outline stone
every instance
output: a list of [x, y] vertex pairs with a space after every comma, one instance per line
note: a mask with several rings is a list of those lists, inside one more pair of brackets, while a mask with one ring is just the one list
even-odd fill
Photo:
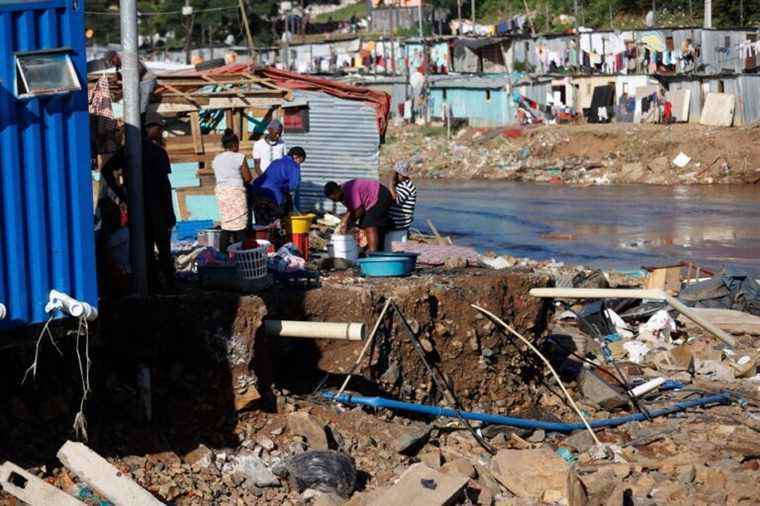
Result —
[[617, 485], [618, 481], [616, 474], [610, 467], [604, 466], [592, 473], [579, 476], [584, 486], [589, 499], [594, 502], [598, 501], [610, 495]]
[[418, 457], [422, 463], [433, 469], [440, 469], [443, 463], [443, 458], [440, 450], [436, 448], [434, 449], [425, 451], [419, 454]]
[[583, 396], [590, 402], [599, 406], [604, 409], [608, 410], [624, 406], [628, 404], [628, 398], [610, 385], [597, 374], [589, 369], [584, 369], [579, 379], [580, 389]]
[[288, 415], [288, 429], [292, 434], [303, 436], [306, 440], [310, 449], [315, 450], [327, 450], [329, 446], [324, 424], [319, 422], [315, 417], [305, 412], [295, 412]]
[[540, 429], [539, 430], [535, 430], [527, 440], [528, 441], [532, 443], [539, 443], [544, 441], [546, 436], [545, 431]]
[[678, 482], [684, 485], [690, 484], [695, 480], [696, 474], [696, 469], [694, 465], [689, 465], [685, 466], [678, 467], [678, 474], [677, 478]]
[[653, 159], [649, 162], [647, 166], [654, 174], [658, 175], [663, 173], [669, 170], [670, 166], [670, 160], [666, 157], [658, 157]]
[[320, 493], [313, 499], [312, 504], [314, 506], [340, 506], [346, 503], [346, 500], [342, 498], [336, 494], [330, 493]]
[[455, 458], [442, 466], [441, 471], [444, 473], [457, 473], [473, 479], [477, 478], [478, 474], [474, 466], [467, 460], [463, 458]]
[[430, 433], [431, 427], [423, 424], [414, 424], [407, 426], [403, 426], [396, 424], [389, 424], [385, 430], [390, 446], [398, 453], [404, 453], [420, 446], [426, 441]]
[[271, 487], [280, 485], [278, 478], [267, 466], [261, 459], [252, 452], [247, 450], [243, 450], [231, 457], [222, 469], [225, 474], [233, 474], [238, 473], [243, 475], [252, 483], [259, 487]]
[[190, 468], [199, 469], [208, 469], [215, 465], [214, 462], [214, 454], [209, 448], [202, 444], [184, 456], [184, 462], [192, 467]]
[[258, 434], [256, 438], [256, 443], [263, 448], [268, 451], [272, 451], [276, 446], [274, 442], [268, 437], [262, 434]]
[[540, 499], [547, 490], [555, 490], [566, 491], [567, 481], [568, 465], [562, 458], [549, 448], [542, 448], [534, 450], [500, 450], [493, 459], [492, 464], [493, 472], [496, 479], [517, 497]]
[[396, 484], [387, 489], [368, 505], [373, 506], [401, 505], [406, 506], [443, 506], [455, 503], [468, 481], [468, 477], [457, 474], [444, 474], [428, 467], [421, 463], [413, 465], [403, 473]]
[[444, 266], [448, 269], [457, 269], [466, 268], [468, 265], [468, 260], [464, 257], [457, 256], [448, 257], [445, 261]]
[[585, 451], [595, 444], [595, 442], [587, 430], [583, 430], [581, 431], [577, 431], [563, 441], [563, 445], [574, 449], [578, 452], [583, 452]]
[[656, 484], [655, 480], [648, 474], [643, 474], [631, 487], [634, 497], [648, 497]]

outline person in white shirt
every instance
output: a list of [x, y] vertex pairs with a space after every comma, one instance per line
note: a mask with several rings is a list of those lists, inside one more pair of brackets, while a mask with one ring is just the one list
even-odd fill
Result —
[[253, 150], [254, 171], [257, 177], [264, 173], [272, 162], [285, 156], [287, 151], [285, 143], [282, 139], [283, 127], [279, 120], [274, 119], [268, 124], [266, 134], [254, 143]]
[[239, 139], [230, 129], [226, 129], [222, 138], [223, 151], [214, 158], [212, 165], [216, 181], [215, 192], [217, 198], [222, 231], [221, 248], [223, 252], [232, 243], [244, 240], [248, 226], [249, 209], [247, 203], [245, 184], [251, 182], [252, 178], [248, 165], [245, 154], [239, 152]]

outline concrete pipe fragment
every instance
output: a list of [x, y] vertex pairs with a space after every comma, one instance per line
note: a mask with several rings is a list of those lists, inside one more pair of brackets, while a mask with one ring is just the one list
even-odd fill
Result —
[[351, 323], [317, 322], [291, 321], [285, 320], [265, 320], [264, 325], [265, 333], [270, 336], [283, 337], [292, 337], [322, 339], [337, 339], [353, 341], [361, 341], [365, 339], [365, 327], [364, 323], [353, 322]]

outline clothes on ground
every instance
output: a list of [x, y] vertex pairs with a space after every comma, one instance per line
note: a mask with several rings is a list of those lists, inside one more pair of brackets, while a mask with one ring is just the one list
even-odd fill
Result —
[[377, 180], [361, 179], [354, 179], [343, 183], [342, 187], [344, 195], [343, 199], [343, 203], [349, 211], [353, 212], [361, 208], [366, 211], [373, 207], [377, 202], [381, 185]]
[[389, 217], [389, 211], [394, 202], [392, 195], [387, 187], [380, 184], [378, 188], [377, 198], [375, 204], [365, 211], [359, 221], [358, 226], [363, 229], [368, 228], [374, 228], [385, 229], [390, 227], [391, 223]]
[[269, 167], [266, 172], [254, 180], [252, 187], [255, 195], [267, 197], [273, 200], [278, 206], [282, 206], [286, 201], [286, 194], [294, 192], [300, 184], [301, 178], [301, 174], [300, 165], [294, 161], [293, 157], [287, 156], [274, 161]]
[[303, 257], [303, 253], [292, 243], [287, 243], [280, 248], [276, 253], [268, 259], [268, 269], [275, 272], [281, 273], [303, 271], [306, 266], [306, 262]]
[[411, 225], [413, 221], [417, 195], [417, 191], [416, 187], [411, 180], [407, 179], [400, 182], [395, 186], [396, 198], [392, 206], [390, 207], [389, 214], [392, 224], [394, 230], [399, 230], [408, 229]]
[[225, 151], [219, 154], [213, 159], [212, 166], [214, 173], [217, 188], [223, 187], [230, 188], [244, 188], [244, 182], [242, 177], [241, 168], [245, 158], [244, 153], [229, 151]]
[[215, 191], [219, 210], [221, 229], [227, 231], [239, 231], [243, 230], [247, 227], [248, 213], [248, 208], [245, 188], [241, 187], [234, 187], [216, 186]]
[[278, 139], [276, 142], [272, 143], [264, 137], [262, 137], [254, 143], [253, 150], [253, 160], [260, 160], [260, 167], [263, 172], [267, 171], [273, 161], [283, 158], [286, 154], [286, 146], [282, 139]]

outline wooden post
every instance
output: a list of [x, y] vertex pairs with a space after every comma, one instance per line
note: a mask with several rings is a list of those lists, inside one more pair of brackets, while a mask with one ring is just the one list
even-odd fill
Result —
[[200, 119], [198, 111], [190, 112], [191, 130], [195, 152], [197, 154], [203, 154], [205, 151], [203, 143], [203, 138], [201, 129], [200, 124]]

